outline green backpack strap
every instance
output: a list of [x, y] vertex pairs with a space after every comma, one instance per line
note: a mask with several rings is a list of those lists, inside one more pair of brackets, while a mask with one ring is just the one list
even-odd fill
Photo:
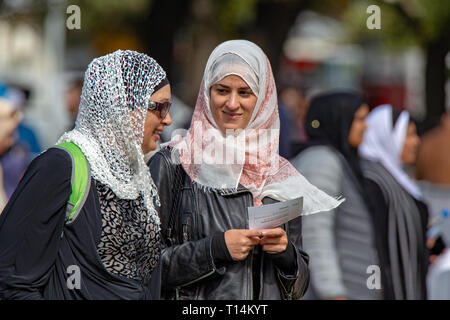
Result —
[[91, 182], [91, 176], [89, 164], [80, 148], [75, 144], [71, 142], [65, 142], [55, 145], [56, 148], [64, 150], [69, 153], [72, 161], [72, 171], [71, 180], [72, 192], [67, 203], [66, 214], [66, 225], [74, 222], [81, 210], [89, 193]]

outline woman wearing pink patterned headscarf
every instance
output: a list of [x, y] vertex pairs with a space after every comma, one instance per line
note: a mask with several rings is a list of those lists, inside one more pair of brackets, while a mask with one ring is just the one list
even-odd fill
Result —
[[162, 255], [163, 277], [162, 282], [164, 298], [211, 299], [281, 299], [298, 298], [303, 295], [309, 282], [308, 257], [301, 249], [301, 217], [296, 218], [277, 228], [249, 230], [247, 208], [282, 201], [303, 197], [303, 215], [329, 210], [339, 205], [341, 201], [330, 197], [312, 185], [285, 159], [278, 155], [279, 121], [276, 90], [270, 63], [261, 49], [253, 43], [243, 40], [235, 40], [222, 43], [211, 53], [206, 66], [190, 128], [184, 137], [176, 136], [169, 142], [168, 146], [155, 155], [149, 164], [152, 176], [159, 190], [161, 202], [160, 213], [163, 235], [167, 245]]

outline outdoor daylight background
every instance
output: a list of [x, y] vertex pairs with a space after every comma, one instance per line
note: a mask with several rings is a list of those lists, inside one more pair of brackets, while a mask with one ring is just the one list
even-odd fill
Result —
[[[450, 84], [448, 80], [450, 61], [450, 0], [394, 0], [386, 1], [344, 0], [108, 0], [0, 0], [0, 82], [20, 89], [23, 94], [24, 122], [33, 129], [42, 148], [50, 147], [63, 132], [71, 128], [71, 118], [67, 109], [69, 104], [76, 104], [77, 94], [70, 96], [69, 88], [82, 79], [84, 71], [92, 58], [121, 49], [131, 49], [144, 52], [153, 57], [165, 68], [172, 84], [174, 97], [174, 128], [187, 125], [194, 106], [207, 57], [215, 46], [227, 39], [247, 39], [256, 43], [266, 52], [272, 64], [278, 87], [293, 86], [301, 91], [305, 98], [323, 89], [336, 88], [357, 88], [364, 92], [371, 107], [384, 103], [391, 103], [397, 109], [407, 108], [419, 121], [419, 132], [422, 133], [437, 124], [440, 116], [450, 104]], [[368, 29], [368, 20], [372, 14], [367, 9], [371, 4], [380, 7], [380, 29]]]

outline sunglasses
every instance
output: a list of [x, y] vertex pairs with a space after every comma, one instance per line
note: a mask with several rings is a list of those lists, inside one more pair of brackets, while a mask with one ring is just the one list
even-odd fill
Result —
[[172, 102], [168, 101], [164, 102], [161, 102], [149, 101], [148, 108], [148, 110], [160, 111], [160, 116], [163, 120], [169, 112]]

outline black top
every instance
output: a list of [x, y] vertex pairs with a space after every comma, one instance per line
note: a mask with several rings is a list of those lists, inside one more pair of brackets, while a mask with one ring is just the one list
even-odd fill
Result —
[[98, 254], [97, 247], [101, 239], [102, 225], [102, 217], [94, 178], [92, 179], [90, 191], [83, 208], [75, 221], [68, 225], [64, 224], [66, 206], [71, 190], [71, 162], [69, 154], [62, 150], [52, 148], [36, 158], [30, 165], [0, 217], [0, 299], [146, 299], [159, 298], [159, 276], [160, 270], [159, 265], [155, 268], [151, 282], [144, 284], [123, 276], [113, 274], [107, 271]]
[[[373, 219], [375, 231], [375, 238], [378, 255], [380, 263], [381, 279], [383, 291], [384, 299], [389, 300], [395, 299], [393, 285], [391, 275], [391, 264], [389, 256], [388, 217], [389, 211], [388, 205], [378, 184], [373, 181], [374, 180], [367, 179], [366, 184], [367, 189], [370, 195], [371, 202], [370, 203], [373, 215]], [[422, 225], [421, 236], [424, 244], [426, 241], [426, 229], [428, 217], [428, 208], [424, 203], [411, 196], [419, 212]], [[421, 256], [417, 262], [420, 266], [419, 270], [421, 271], [420, 277], [422, 284], [423, 292], [421, 293], [422, 297], [426, 297], [426, 276], [428, 265], [428, 254]], [[403, 278], [401, 282], [405, 282]]]

